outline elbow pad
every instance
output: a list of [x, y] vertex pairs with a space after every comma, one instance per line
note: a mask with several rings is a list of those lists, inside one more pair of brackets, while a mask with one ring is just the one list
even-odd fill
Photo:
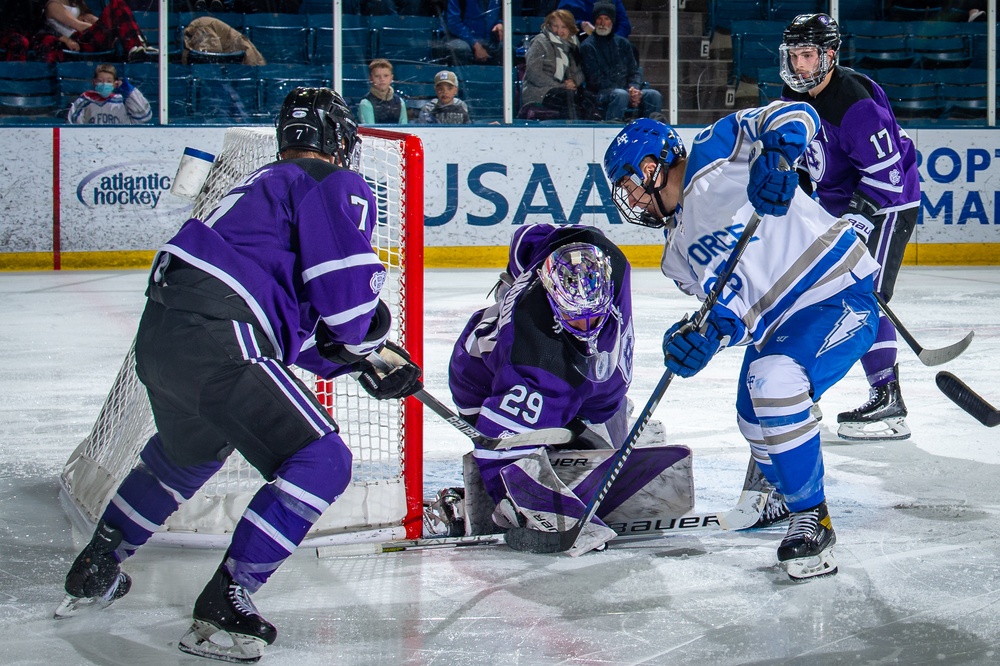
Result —
[[356, 345], [348, 345], [331, 339], [328, 327], [321, 321], [318, 325], [315, 336], [317, 349], [320, 355], [330, 361], [342, 365], [352, 365], [362, 360], [370, 353], [382, 345], [387, 338], [391, 325], [391, 314], [387, 306], [383, 301], [379, 300], [375, 309], [369, 329], [361, 343]]

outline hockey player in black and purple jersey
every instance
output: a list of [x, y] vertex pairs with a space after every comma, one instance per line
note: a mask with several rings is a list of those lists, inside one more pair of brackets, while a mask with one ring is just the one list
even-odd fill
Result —
[[[915, 227], [921, 198], [915, 146], [898, 124], [884, 91], [871, 78], [836, 64], [840, 45], [839, 25], [828, 15], [819, 13], [798, 15], [785, 29], [780, 50], [781, 75], [785, 83], [782, 98], [810, 103], [821, 119], [821, 129], [802, 157], [821, 204], [829, 213], [849, 220], [881, 267], [876, 279], [876, 290], [889, 302], [906, 247]], [[838, 414], [840, 437], [855, 440], [892, 440], [909, 438], [911, 432], [905, 422], [907, 411], [901, 396], [896, 361], [896, 329], [883, 313], [875, 342], [861, 360], [871, 388], [869, 400], [858, 409]]]
[[[569, 449], [620, 447], [627, 433], [626, 395], [632, 376], [634, 336], [631, 311], [630, 266], [622, 252], [596, 228], [578, 225], [535, 224], [518, 228], [511, 243], [508, 266], [500, 281], [496, 304], [474, 313], [456, 342], [449, 365], [449, 385], [460, 414], [487, 436], [496, 437], [550, 427], [569, 427], [580, 433]], [[544, 454], [535, 450], [513, 449], [489, 450], [478, 447], [473, 453], [486, 491], [498, 508], [493, 520], [502, 527], [517, 526], [525, 514], [530, 522], [539, 515], [524, 508], [539, 496], [549, 497], [530, 508], [566, 515], [552, 503], [561, 495], [557, 490], [548, 491], [539, 481], [538, 467], [548, 464]], [[613, 537], [615, 533], [598, 520], [578, 543], [587, 551]], [[563, 488], [561, 501], [582, 505], [574, 494]]]
[[[72, 565], [65, 583], [67, 596], [55, 616], [67, 616], [88, 605], [105, 606], [128, 592], [130, 580], [120, 567], [184, 501], [190, 498], [235, 449], [270, 481], [255, 494], [238, 523], [222, 563], [194, 605], [194, 624], [178, 645], [185, 652], [226, 661], [253, 662], [276, 637], [276, 629], [259, 614], [250, 597], [291, 554], [323, 511], [341, 495], [351, 478], [352, 456], [329, 413], [287, 366], [293, 363], [327, 378], [356, 371], [363, 387], [379, 400], [408, 396], [420, 388], [420, 370], [402, 349], [387, 340], [391, 315], [379, 298], [386, 271], [369, 242], [376, 223], [376, 205], [370, 187], [355, 170], [360, 140], [355, 119], [339, 94], [326, 88], [297, 88], [285, 100], [277, 125], [279, 160], [256, 171], [226, 195], [205, 220], [191, 219], [157, 253], [148, 284], [146, 306], [136, 335], [136, 372], [146, 387], [158, 432], [145, 444], [140, 463], [122, 483], [104, 513], [92, 539]], [[383, 375], [365, 358], [376, 351], [394, 368]], [[232, 646], [209, 638], [219, 632], [230, 635]]]

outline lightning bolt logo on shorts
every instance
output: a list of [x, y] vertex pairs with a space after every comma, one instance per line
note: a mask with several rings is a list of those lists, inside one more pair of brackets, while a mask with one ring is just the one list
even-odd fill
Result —
[[856, 332], [864, 326], [870, 311], [854, 311], [844, 302], [844, 312], [828, 335], [826, 337], [823, 345], [817, 353], [817, 357], [821, 355], [853, 337]]

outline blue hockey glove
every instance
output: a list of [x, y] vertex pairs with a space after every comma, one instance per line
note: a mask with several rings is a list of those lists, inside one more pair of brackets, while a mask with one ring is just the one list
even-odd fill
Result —
[[676, 375], [687, 378], [695, 375], [706, 366], [711, 359], [722, 347], [727, 346], [732, 339], [741, 337], [742, 324], [728, 316], [720, 315], [714, 308], [709, 313], [702, 331], [695, 330], [686, 317], [672, 326], [664, 335], [663, 348], [666, 367]]
[[763, 133], [751, 148], [749, 163], [749, 181], [747, 187], [747, 195], [756, 212], [761, 215], [783, 215], [787, 213], [790, 202], [798, 184], [798, 177], [791, 166], [801, 153], [798, 146], [787, 142], [778, 131], [773, 130]]

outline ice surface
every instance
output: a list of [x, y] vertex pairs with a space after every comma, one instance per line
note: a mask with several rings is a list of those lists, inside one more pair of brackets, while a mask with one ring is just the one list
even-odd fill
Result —
[[[828, 499], [838, 539], [839, 576], [795, 585], [775, 566], [775, 550], [784, 530], [674, 537], [576, 558], [513, 553], [502, 546], [317, 559], [312, 551], [299, 551], [254, 598], [280, 634], [261, 664], [810, 664], [994, 664], [1000, 662], [1000, 430], [982, 427], [939, 394], [933, 380], [937, 368], [925, 368], [904, 345], [898, 355], [913, 439], [892, 443], [847, 443], [836, 438], [836, 413], [862, 404], [868, 392], [859, 366], [821, 401]], [[221, 558], [219, 552], [145, 549], [124, 565], [135, 581], [131, 594], [101, 613], [62, 621], [52, 620], [66, 570], [82, 543], [59, 506], [57, 474], [70, 452], [89, 430], [130, 343], [143, 301], [143, 272], [0, 273], [0, 653], [2, 664], [208, 664], [176, 650], [195, 598]], [[962, 357], [945, 366], [996, 405], [1000, 403], [1000, 269], [996, 268], [904, 268], [891, 306], [924, 348], [943, 347], [974, 329], [977, 337]], [[726, 349], [697, 377], [672, 383], [655, 416], [666, 424], [668, 441], [693, 447], [698, 511], [721, 509], [736, 501], [746, 464], [748, 450], [736, 427], [733, 402], [740, 352]], [[430, 271], [426, 274], [426, 378], [428, 390], [447, 403], [446, 362], [453, 341], [471, 311], [485, 305], [496, 271]], [[637, 341], [636, 373], [630, 395], [641, 408], [661, 372], [661, 331], [695, 306], [655, 270], [639, 270], [634, 279]], [[427, 494], [460, 479], [460, 455], [471, 448], [466, 438], [428, 412], [426, 420]]]

